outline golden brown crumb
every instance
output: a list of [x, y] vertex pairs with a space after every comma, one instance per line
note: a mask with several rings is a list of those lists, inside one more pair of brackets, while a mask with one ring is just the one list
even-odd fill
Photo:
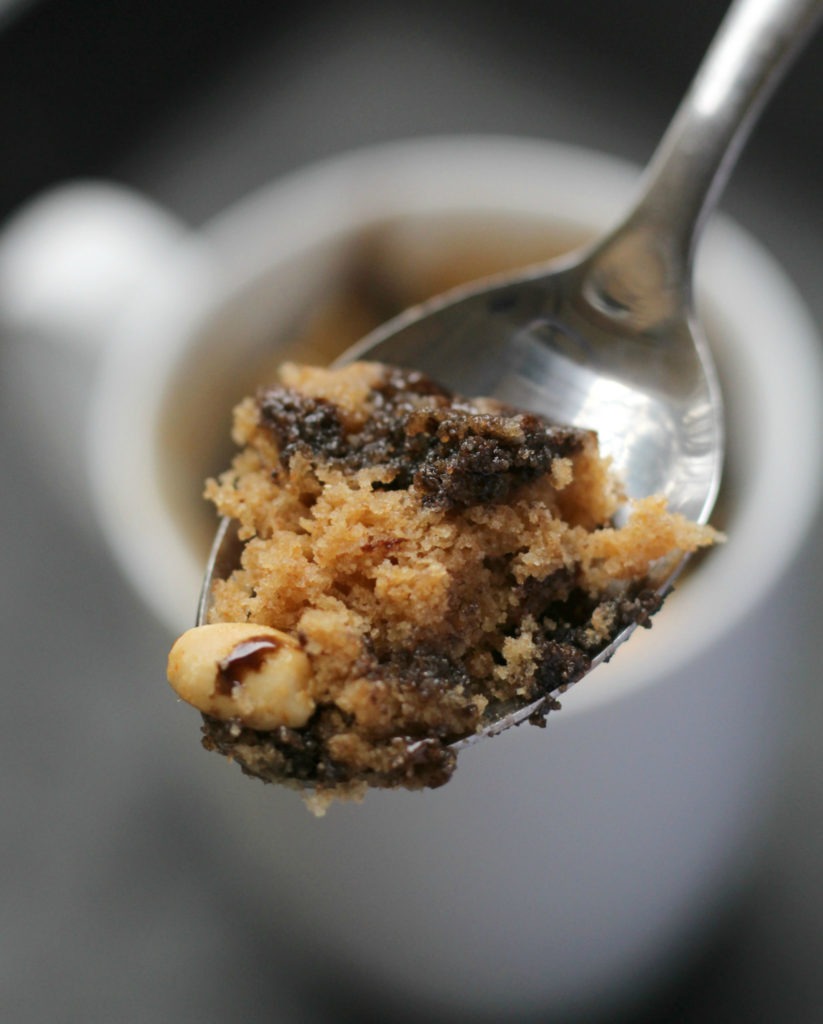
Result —
[[669, 513], [656, 496], [635, 503], [625, 526], [611, 525], [623, 497], [592, 432], [551, 424], [536, 415], [509, 409], [492, 400], [456, 397], [423, 375], [372, 363], [357, 363], [335, 370], [286, 364], [276, 385], [243, 402], [235, 412], [234, 437], [240, 448], [231, 468], [205, 490], [221, 514], [236, 519], [244, 546], [241, 566], [226, 580], [215, 583], [211, 621], [274, 629], [288, 637], [310, 668], [297, 686], [306, 715], [262, 726], [248, 705], [192, 701], [204, 711], [204, 744], [238, 761], [245, 771], [260, 778], [309, 788], [319, 808], [329, 795], [361, 795], [365, 786], [437, 786], [448, 780], [456, 765], [451, 743], [476, 731], [510, 701], [526, 703], [561, 690], [586, 672], [593, 657], [631, 622], [646, 623], [661, 601], [656, 590], [665, 567], [684, 553], [714, 542], [715, 533]]

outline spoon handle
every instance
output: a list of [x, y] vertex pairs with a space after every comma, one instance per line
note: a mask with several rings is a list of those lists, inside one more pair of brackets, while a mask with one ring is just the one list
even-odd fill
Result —
[[640, 200], [620, 227], [601, 245], [595, 259], [602, 270], [607, 263], [613, 273], [620, 257], [653, 247], [656, 261], [663, 257], [667, 265], [660, 269], [668, 282], [689, 289], [691, 260], [700, 231], [717, 202], [739, 154], [763, 106], [823, 15], [823, 0], [734, 0], [726, 15], [690, 87], [647, 168]]

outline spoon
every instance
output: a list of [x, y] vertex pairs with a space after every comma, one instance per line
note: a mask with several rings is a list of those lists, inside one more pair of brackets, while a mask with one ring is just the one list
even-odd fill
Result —
[[[610, 456], [630, 498], [663, 493], [671, 510], [701, 524], [708, 520], [719, 488], [724, 450], [722, 400], [710, 353], [692, 305], [692, 270], [696, 243], [763, 104], [816, 26], [823, 0], [737, 0], [731, 6], [687, 94], [649, 164], [638, 200], [617, 228], [573, 255], [435, 298], [394, 318], [344, 353], [337, 363], [366, 359], [415, 368], [464, 395], [491, 395], [514, 407], [531, 409], [556, 421], [597, 430], [603, 454]], [[238, 564], [241, 548], [234, 521], [222, 519], [208, 563], [197, 616], [198, 625], [207, 622], [213, 580], [227, 577]], [[527, 719], [547, 698], [506, 710], [479, 732], [452, 744], [454, 750]], [[631, 624], [593, 659], [591, 668], [608, 659], [636, 627]], [[684, 561], [658, 586], [661, 594], [669, 590]]]

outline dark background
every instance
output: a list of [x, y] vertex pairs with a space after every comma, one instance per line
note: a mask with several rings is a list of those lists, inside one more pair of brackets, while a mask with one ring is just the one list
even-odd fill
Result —
[[[23, 0], [0, 10], [0, 220], [33, 193], [71, 176], [100, 176], [135, 186], [196, 226], [250, 189], [313, 158], [379, 139], [443, 132], [486, 131], [553, 137], [593, 147], [645, 162], [726, 9], [723, 0], [417, 0], [413, 3], [333, 1], [283, 5], [258, 0]], [[5, 692], [3, 894], [0, 900], [0, 1019], [7, 1021], [230, 1021], [340, 1024], [374, 1018], [366, 993], [318, 970], [312, 977], [270, 961], [268, 920], [209, 849], [202, 821], [153, 755], [162, 746], [167, 694], [145, 680], [160, 677], [168, 637], [140, 606], [89, 535], [50, 506], [8, 414], [0, 409], [0, 461], [5, 486], [0, 511], [0, 607]], [[823, 1014], [823, 900], [818, 865], [823, 862], [823, 775], [819, 753], [823, 711], [812, 653], [760, 871], [745, 899], [698, 959], [646, 1004], [608, 1019], [629, 1022], [818, 1022]], [[779, 257], [823, 323], [820, 125], [823, 121], [823, 37], [805, 53], [759, 124], [723, 205]], [[383, 1019], [404, 1021], [403, 1007], [386, 1006]], [[819, 543], [809, 561], [823, 572]]]
[[[216, 91], [229, 90], [245, 61], [268, 60], [274, 86], [280, 61], [291, 62], [308, 36], [327, 34], [331, 39], [345, 26], [373, 19], [379, 26], [389, 19], [408, 52], [418, 49], [418, 66], [394, 70], [398, 81], [404, 70], [426, 81], [425, 39], [434, 24], [444, 41], [483, 60], [499, 75], [519, 79], [534, 90], [552, 88], [558, 67], [580, 62], [580, 74], [624, 89], [628, 105], [622, 117], [647, 119], [649, 127], [664, 126], [724, 13], [726, 0], [623, 0], [619, 4], [593, 0], [474, 0], [418, 0], [414, 3], [330, 0], [278, 5], [262, 0], [177, 0], [163, 5], [140, 0], [18, 0], [0, 20], [0, 123], [6, 156], [0, 181], [0, 213], [4, 213], [36, 189], [68, 176], [111, 173], [114, 166], [127, 168], [129, 156], [148, 144], [157, 128]], [[779, 151], [781, 166], [810, 175], [820, 174], [821, 148], [819, 134], [823, 104], [820, 69], [823, 41], [813, 40], [766, 113], [750, 148], [750, 161]], [[404, 133], [468, 129], [504, 131], [514, 127], [493, 110], [482, 110], [467, 98], [465, 104], [430, 105], [396, 113], [395, 130]], [[347, 123], [346, 142], [352, 144], [392, 134], [384, 117]], [[284, 138], [283, 164], [325, 152], [341, 141], [336, 132], [319, 136], [312, 153], [295, 151], [294, 139]], [[258, 165], [256, 179], [264, 181], [270, 168]], [[374, 89], [386, 96], [385, 83], [375, 78]], [[536, 134], [543, 128], [538, 117], [531, 123]]]

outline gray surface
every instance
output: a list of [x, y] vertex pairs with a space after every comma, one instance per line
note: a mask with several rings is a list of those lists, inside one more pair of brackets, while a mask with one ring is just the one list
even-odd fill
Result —
[[[330, 979], [282, 936], [210, 844], [207, 815], [180, 775], [171, 771], [174, 704], [163, 683], [168, 635], [140, 608], [89, 531], [64, 514], [10, 417], [8, 395], [0, 392], [0, 457], [5, 485], [0, 512], [0, 604], [5, 696], [3, 875], [0, 1019], [7, 1021], [158, 1021], [341, 1022], [364, 1018], [402, 1020], [398, 1007], [370, 1008], [363, 993]], [[538, 78], [489, 40], [432, 15], [313, 24], [260, 42], [249, 58], [184, 106], [172, 109], [152, 137], [139, 140], [112, 173], [148, 192], [195, 224], [251, 188], [307, 160], [364, 141], [436, 131], [488, 130], [532, 134], [580, 142], [643, 162], [669, 112], [642, 95], [637, 76], [604, 71], [593, 54], [544, 41], [550, 57]], [[823, 947], [823, 899], [817, 873], [823, 856], [823, 763], [819, 752], [823, 707], [812, 642], [800, 655], [802, 696], [758, 877], [732, 918], [682, 978], [629, 1015], [633, 1020], [815, 1022], [823, 996], [818, 954]], [[725, 206], [784, 262], [823, 324], [821, 205], [811, 176], [781, 166], [780, 153], [761, 142], [744, 159]], [[808, 558], [809, 636], [818, 625], [823, 548], [818, 540]]]

